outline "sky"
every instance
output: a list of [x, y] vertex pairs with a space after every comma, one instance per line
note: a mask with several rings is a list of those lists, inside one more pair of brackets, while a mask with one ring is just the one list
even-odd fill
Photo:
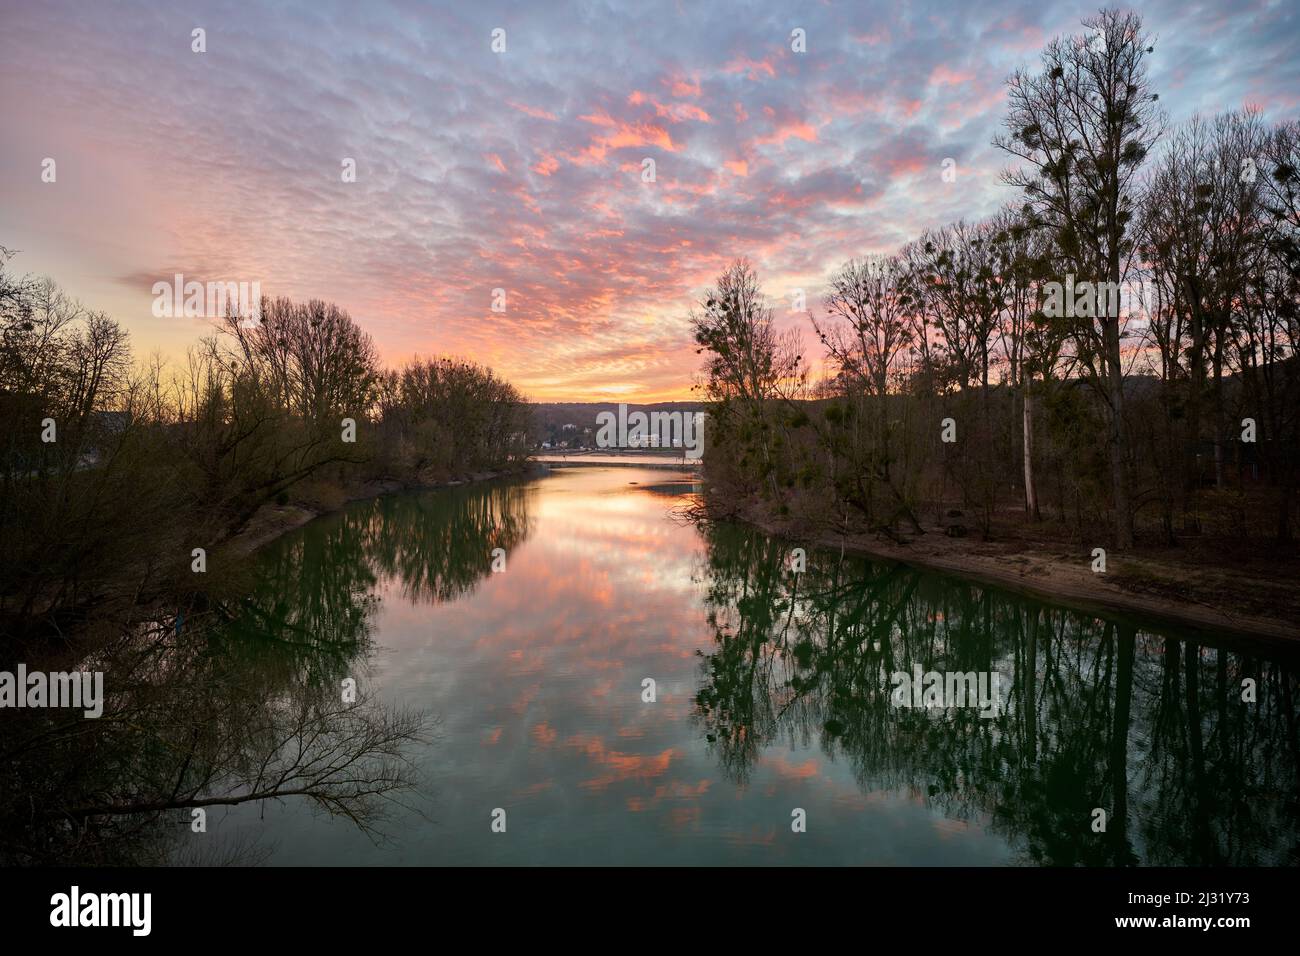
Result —
[[[1005, 79], [1016, 67], [1032, 67], [1052, 36], [1076, 32], [1097, 4], [1036, 0], [990, 3], [494, 2], [117, 3], [0, 0], [0, 245], [19, 251], [11, 270], [51, 276], [89, 307], [109, 312], [130, 332], [136, 352], [176, 359], [209, 330], [204, 319], [153, 315], [154, 282], [185, 280], [258, 282], [262, 294], [333, 300], [369, 331], [387, 364], [446, 353], [488, 364], [538, 401], [653, 401], [689, 398], [701, 364], [690, 335], [690, 309], [730, 260], [745, 255], [757, 268], [782, 324], [812, 330], [791, 297], [800, 288], [814, 313], [829, 274], [850, 257], [891, 251], [929, 227], [986, 216], [1017, 197], [999, 178], [1011, 159], [990, 145], [1005, 116]], [[1161, 0], [1137, 8], [1155, 39], [1151, 78], [1171, 121], [1255, 104], [1270, 121], [1300, 118], [1300, 5], [1291, 0], [1201, 3]], [[195, 52], [193, 30], [202, 28], [205, 52]]]

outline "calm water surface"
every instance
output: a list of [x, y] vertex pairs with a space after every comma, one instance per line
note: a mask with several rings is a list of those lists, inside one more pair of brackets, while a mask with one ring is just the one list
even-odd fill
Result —
[[[698, 528], [673, 515], [695, 489], [683, 474], [626, 468], [574, 468], [527, 480], [363, 501], [277, 541], [258, 557], [257, 619], [230, 634], [333, 686], [349, 675], [386, 707], [419, 709], [437, 721], [431, 739], [407, 750], [420, 784], [382, 821], [379, 841], [299, 801], [213, 812], [209, 832], [263, 848], [272, 864], [1294, 864], [1298, 862], [1296, 655], [1065, 610], [970, 582], [827, 552], [809, 553], [807, 572], [796, 576], [783, 566], [790, 546], [741, 527]], [[890, 674], [917, 666], [938, 671], [997, 671], [1004, 710], [991, 719], [972, 708], [908, 709], [891, 704]], [[1257, 702], [1242, 702], [1242, 681], [1255, 680]], [[495, 808], [506, 812], [506, 833], [490, 830]], [[795, 808], [806, 812], [806, 833], [791, 832]], [[1108, 814], [1105, 833], [1093, 832], [1094, 807]], [[657, 701], [642, 702], [645, 678], [655, 680]], [[505, 551], [505, 571], [492, 572], [492, 551]]]

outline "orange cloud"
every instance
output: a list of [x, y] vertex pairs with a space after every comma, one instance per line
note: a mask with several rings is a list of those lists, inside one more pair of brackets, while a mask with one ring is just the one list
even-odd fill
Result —
[[662, 775], [667, 772], [677, 751], [671, 747], [655, 755], [636, 755], [608, 750], [601, 739], [592, 735], [577, 735], [566, 740], [566, 745], [581, 750], [594, 762], [607, 768], [609, 772], [579, 785], [584, 788], [601, 789], [614, 783], [632, 779], [648, 780]]
[[770, 77], [775, 77], [775, 70], [772, 64], [766, 60], [755, 60], [743, 56], [739, 56], [728, 63], [723, 67], [723, 72], [736, 74], [745, 73], [748, 79], [756, 81], [763, 75]]
[[611, 131], [593, 138], [590, 144], [575, 156], [570, 157], [574, 162], [583, 165], [603, 161], [609, 150], [641, 146], [653, 146], [669, 152], [676, 152], [678, 147], [666, 129], [651, 123], [640, 122], [630, 123], [619, 121], [603, 112], [583, 115], [578, 118]]
[[589, 123], [609, 127], [618, 126], [617, 121], [606, 113], [602, 111], [598, 113], [593, 113], [580, 115], [577, 119]]
[[770, 144], [781, 145], [793, 137], [811, 143], [816, 143], [818, 134], [816, 128], [806, 122], [799, 120], [791, 120], [778, 124], [772, 133], [754, 140], [754, 145], [766, 145]]
[[818, 775], [820, 771], [817, 759], [811, 758], [800, 764], [792, 764], [782, 754], [773, 756], [765, 756], [761, 761], [766, 765], [770, 765], [779, 776], [790, 779], [809, 779]]
[[654, 104], [657, 115], [676, 123], [691, 120], [708, 123], [712, 121], [710, 115], [704, 110], [692, 104], [678, 103], [666, 105], [656, 102]]
[[668, 86], [672, 96], [679, 97], [699, 97], [701, 93], [701, 88], [697, 77], [687, 78], [678, 74], [673, 74], [660, 80], [664, 85]]
[[541, 159], [531, 167], [532, 171], [542, 176], [549, 176], [559, 168], [559, 162], [551, 155], [543, 152]]
[[972, 72], [960, 72], [953, 70], [946, 65], [940, 63], [931, 73], [929, 81], [933, 85], [960, 85], [971, 81], [975, 78]]
[[538, 108], [512, 102], [508, 102], [509, 106], [531, 117], [553, 121], [557, 119], [556, 115], [545, 110]]

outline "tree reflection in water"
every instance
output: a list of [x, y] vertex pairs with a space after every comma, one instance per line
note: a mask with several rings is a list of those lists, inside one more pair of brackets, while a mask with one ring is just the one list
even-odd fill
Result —
[[[831, 758], [848, 761], [863, 792], [902, 788], [950, 818], [980, 821], [1011, 839], [1025, 862], [1059, 865], [1260, 865], [1300, 863], [1295, 653], [1289, 648], [1238, 649], [1174, 639], [1127, 622], [1039, 604], [1004, 591], [910, 569], [824, 553], [809, 554], [806, 574], [785, 570], [790, 546], [750, 529], [721, 525], [707, 528], [706, 605], [714, 645], [703, 657], [695, 714], [726, 775], [743, 782], [768, 745], [818, 746]], [[1005, 707], [996, 718], [980, 718], [977, 708], [905, 709], [892, 705], [890, 676], [918, 664], [926, 671], [1001, 672]], [[1094, 807], [1108, 814], [1105, 833], [1092, 832]], [[1256, 682], [1256, 703], [1241, 699], [1245, 679]]]
[[380, 581], [394, 575], [411, 601], [446, 601], [471, 591], [491, 567], [491, 549], [516, 547], [529, 533], [528, 492], [518, 485], [502, 484], [421, 495], [400, 495], [361, 503], [270, 546], [256, 561], [257, 580], [243, 599], [187, 616], [182, 627], [166, 616], [101, 644], [93, 654], [47, 666], [48, 670], [104, 670], [106, 699], [103, 717], [88, 720], [69, 710], [12, 710], [5, 714], [0, 756], [0, 864], [146, 864], [163, 862], [244, 863], [260, 860], [266, 849], [193, 832], [194, 811], [270, 800], [303, 799], [325, 813], [347, 818], [377, 840], [392, 809], [409, 808], [422, 787], [409, 748], [429, 741], [436, 722], [429, 714], [385, 705], [368, 696], [360, 678], [355, 701], [344, 701], [343, 679], [361, 677], [372, 650], [372, 621], [380, 603]]

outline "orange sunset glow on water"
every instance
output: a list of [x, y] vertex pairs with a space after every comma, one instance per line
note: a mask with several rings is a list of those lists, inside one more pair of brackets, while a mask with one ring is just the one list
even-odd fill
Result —
[[[377, 847], [342, 820], [323, 819], [296, 805], [235, 811], [227, 822], [244, 839], [276, 842], [271, 862], [394, 864], [991, 864], [1028, 863], [1041, 851], [1040, 815], [1050, 815], [1056, 796], [1042, 792], [1014, 820], [1000, 795], [1023, 763], [1071, 759], [1068, 742], [1106, 695], [1071, 656], [1105, 653], [1108, 624], [1088, 614], [1053, 610], [1047, 620], [1075, 646], [1064, 658], [1042, 647], [1044, 672], [1028, 669], [1018, 621], [1033, 608], [1018, 598], [918, 571], [818, 553], [803, 576], [784, 570], [782, 544], [755, 532], [722, 526], [705, 533], [672, 517], [699, 489], [689, 474], [627, 467], [557, 468], [547, 476], [359, 502], [272, 545], [261, 560], [254, 606], [279, 607], [287, 623], [341, 644], [359, 637], [367, 657], [359, 679], [390, 706], [420, 708], [436, 722], [429, 744], [412, 755], [421, 772], [421, 797], [389, 823], [400, 840]], [[1023, 711], [986, 717], [891, 707], [887, 670], [912, 655], [962, 654], [977, 634], [1005, 679], [1008, 706], [1035, 684], [1061, 681], [1078, 704], [1042, 717], [1057, 744], [1030, 744]], [[1133, 754], [1146, 745], [1158, 702], [1151, 688], [1166, 654], [1161, 636], [1139, 631]], [[1152, 798], [1160, 784], [1135, 778], [1133, 800], [1153, 835], [1152, 857], [1178, 853], [1180, 821]], [[488, 537], [509, 549], [504, 567], [494, 572], [484, 557]], [[1009, 747], [1001, 763], [982, 760], [988, 733]], [[1088, 855], [1086, 831], [1052, 852]], [[328, 570], [344, 555], [365, 555], [344, 578]], [[806, 832], [791, 829], [792, 807], [811, 820]], [[497, 810], [504, 814], [504, 834], [488, 827]]]

